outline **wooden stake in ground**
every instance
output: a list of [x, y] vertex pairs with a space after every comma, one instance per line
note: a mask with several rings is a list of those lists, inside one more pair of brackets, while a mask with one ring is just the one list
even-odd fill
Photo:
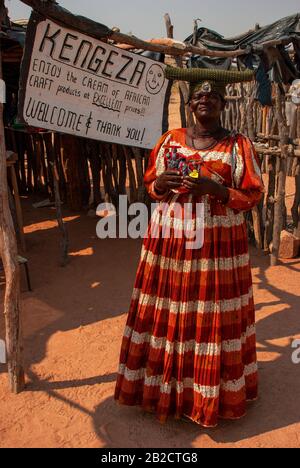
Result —
[[[179, 82], [180, 102], [180, 110], [182, 125], [182, 127], [190, 127], [194, 126], [194, 119], [189, 107], [188, 103], [189, 97], [189, 89], [187, 83], [181, 81]], [[167, 12], [164, 17], [166, 26], [167, 34], [168, 38], [173, 39], [174, 26], [172, 24], [170, 17]], [[177, 67], [183, 68], [183, 62], [182, 57], [174, 56]]]
[[276, 114], [280, 137], [280, 147], [282, 154], [282, 156], [279, 161], [278, 183], [276, 199], [275, 200], [274, 219], [273, 242], [273, 247], [271, 257], [271, 266], [276, 266], [278, 262], [278, 257], [282, 230], [284, 221], [283, 216], [285, 205], [285, 195], [286, 177], [288, 149], [288, 131], [285, 118], [284, 119], [283, 102], [278, 84], [276, 87]]
[[59, 177], [57, 169], [55, 152], [54, 135], [50, 132], [44, 135], [45, 146], [46, 148], [48, 159], [53, 181], [53, 187], [55, 199], [56, 215], [59, 229], [62, 235], [61, 242], [61, 257], [60, 264], [63, 268], [68, 264], [69, 260], [68, 252], [69, 246], [69, 241], [67, 228], [66, 224], [63, 219], [61, 204], [61, 200], [59, 186]]
[[[24, 376], [22, 354], [22, 339], [20, 313], [20, 277], [17, 253], [17, 243], [11, 214], [9, 208], [7, 182], [6, 153], [3, 119], [3, 103], [0, 103], [0, 243], [1, 255], [5, 272], [6, 284], [4, 304], [4, 309], [6, 333], [6, 346], [8, 365], [8, 372], [11, 392], [20, 393], [24, 387]], [[0, 26], [5, 14], [4, 0], [0, 0]], [[0, 79], [2, 79], [2, 58], [0, 49]]]

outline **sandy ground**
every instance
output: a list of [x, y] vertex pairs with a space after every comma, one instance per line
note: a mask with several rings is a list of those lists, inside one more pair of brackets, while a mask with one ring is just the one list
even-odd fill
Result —
[[[113, 396], [120, 345], [140, 250], [141, 242], [130, 240], [100, 240], [95, 237], [96, 219], [65, 212], [70, 238], [71, 263], [66, 269], [59, 268], [59, 234], [56, 227], [54, 210], [49, 208], [33, 210], [28, 199], [24, 203], [29, 263], [34, 292], [26, 292], [26, 283], [22, 277], [24, 336], [27, 388], [22, 394], [15, 396], [9, 393], [5, 365], [0, 366], [0, 447], [184, 447], [300, 447], [300, 365], [291, 364], [291, 341], [300, 336], [299, 288], [300, 270], [300, 259], [285, 262], [274, 268], [269, 268], [269, 259], [252, 249], [253, 276], [257, 312], [260, 385], [260, 400], [250, 406], [247, 418], [237, 422], [221, 422], [217, 429], [205, 430], [191, 423], [171, 420], [165, 425], [160, 425], [152, 415], [145, 414], [138, 408], [123, 408], [114, 403]], [[4, 337], [3, 315], [0, 317], [0, 339]]]

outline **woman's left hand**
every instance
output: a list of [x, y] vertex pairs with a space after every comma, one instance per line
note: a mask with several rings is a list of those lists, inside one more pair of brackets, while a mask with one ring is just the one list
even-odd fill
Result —
[[183, 183], [184, 186], [189, 192], [195, 196], [212, 195], [215, 188], [214, 186], [216, 183], [210, 179], [206, 177], [201, 177], [197, 179], [190, 177], [185, 177]]
[[194, 196], [200, 196], [209, 195], [215, 197], [221, 201], [225, 203], [228, 199], [229, 194], [228, 189], [224, 186], [216, 182], [209, 178], [205, 177], [201, 177], [197, 179], [190, 177], [185, 177], [183, 182], [183, 186]]

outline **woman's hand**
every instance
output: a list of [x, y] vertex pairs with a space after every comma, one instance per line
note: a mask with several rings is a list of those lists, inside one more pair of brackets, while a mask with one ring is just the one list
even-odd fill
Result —
[[182, 186], [184, 178], [183, 177], [179, 171], [169, 170], [167, 171], [166, 171], [156, 179], [155, 184], [155, 189], [159, 192], [163, 193], [169, 190], [176, 189], [180, 188]]
[[183, 185], [192, 195], [201, 197], [205, 195], [209, 195], [214, 197], [224, 203], [228, 202], [229, 194], [228, 189], [224, 186], [216, 182], [209, 178], [205, 177], [201, 177], [197, 179], [189, 177], [184, 177]]

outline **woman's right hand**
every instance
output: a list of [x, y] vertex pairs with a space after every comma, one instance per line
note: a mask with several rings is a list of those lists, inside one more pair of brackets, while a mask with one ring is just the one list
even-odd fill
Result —
[[175, 170], [167, 170], [156, 179], [155, 184], [155, 189], [160, 192], [163, 193], [169, 190], [177, 189], [181, 187], [183, 184], [184, 178], [180, 172]]

